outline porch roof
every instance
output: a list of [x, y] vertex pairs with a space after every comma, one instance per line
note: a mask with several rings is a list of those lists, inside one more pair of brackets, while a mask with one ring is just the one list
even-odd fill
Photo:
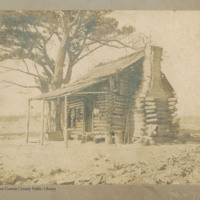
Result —
[[107, 80], [110, 75], [115, 74], [117, 70], [121, 71], [128, 67], [139, 60], [143, 57], [144, 57], [144, 53], [142, 50], [141, 52], [137, 52], [125, 57], [120, 58], [117, 60], [107, 63], [101, 64], [96, 66], [89, 72], [77, 80], [67, 85], [60, 89], [54, 90], [56, 91], [51, 91], [47, 93], [31, 98], [28, 100], [46, 99], [50, 99], [67, 95], [75, 94], [77, 92], [92, 85]]

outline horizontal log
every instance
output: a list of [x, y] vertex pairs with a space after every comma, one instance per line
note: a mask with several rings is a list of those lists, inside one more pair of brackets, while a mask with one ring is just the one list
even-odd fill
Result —
[[112, 122], [116, 122], [123, 123], [125, 121], [118, 118], [113, 118], [112, 116], [111, 120]]
[[169, 106], [169, 108], [168, 106], [169, 110], [177, 110], [176, 106]]
[[80, 122], [76, 122], [76, 126], [79, 127], [81, 127], [83, 124], [81, 120]]
[[120, 95], [128, 96], [129, 94], [129, 92], [120, 92]]
[[170, 106], [174, 106], [178, 104], [175, 102], [169, 102], [168, 105]]
[[119, 125], [117, 126], [124, 126], [124, 123], [123, 122], [113, 121], [110, 123], [112, 127], [113, 125], [115, 126]]
[[153, 106], [157, 104], [154, 102], [145, 102], [145, 105]]
[[177, 98], [173, 97], [175, 98], [170, 98], [169, 97], [168, 102], [172, 101], [177, 102]]
[[103, 128], [107, 127], [107, 124], [93, 124], [94, 129], [95, 128], [98, 127], [102, 127]]
[[121, 104], [115, 103], [113, 104], [115, 107], [124, 108], [126, 107], [126, 104]]
[[130, 90], [130, 89], [127, 84], [121, 84], [120, 82], [120, 92], [122, 92]]
[[95, 128], [92, 130], [95, 132], [107, 132], [109, 130], [107, 129]]
[[68, 104], [68, 106], [73, 105], [84, 105], [84, 102], [82, 101], [80, 102], [68, 102], [67, 106]]
[[177, 113], [172, 113], [171, 115], [173, 118], [178, 116]]
[[170, 109], [169, 111], [169, 108], [164, 108], [166, 109], [162, 108], [157, 108], [157, 112], [164, 113], [169, 113]]
[[144, 101], [150, 101], [148, 102], [152, 101], [156, 101], [156, 99], [154, 98], [148, 97], [144, 99], [146, 100]]
[[124, 102], [120, 102], [114, 101], [114, 104], [117, 105], [125, 106], [127, 104]]
[[95, 100], [98, 102], [107, 101], [107, 98], [105, 97], [97, 97]]
[[116, 132], [124, 132], [125, 130], [126, 129], [116, 128], [118, 127], [114, 128], [116, 127], [112, 127], [111, 131]]
[[144, 104], [146, 102], [143, 100], [138, 100], [134, 101], [134, 100], [132, 101], [136, 104]]
[[103, 108], [105, 108], [107, 106], [106, 102], [102, 102], [100, 103], [96, 102], [95, 105], [96, 106]]
[[122, 120], [124, 120], [124, 116], [118, 115], [112, 115], [112, 118]]
[[152, 113], [156, 113], [156, 110], [145, 110], [145, 111], [147, 114]]
[[134, 101], [134, 104], [137, 105], [144, 105], [144, 101]]
[[103, 102], [107, 102], [107, 99], [105, 98], [101, 98], [103, 99], [96, 99], [95, 102], [99, 103]]
[[102, 124], [106, 124], [106, 122], [107, 124], [106, 119], [101, 119], [103, 118], [100, 119], [94, 118], [93, 123], [99, 124], [98, 123]]
[[110, 116], [112, 117], [112, 115], [115, 115], [124, 116], [124, 111], [121, 112], [113, 110]]
[[119, 113], [120, 114], [124, 114], [125, 113], [125, 109], [114, 108], [111, 112], [114, 113], [118, 114]]
[[77, 135], [82, 135], [83, 133], [82, 129], [81, 131], [74, 130], [70, 133]]
[[145, 109], [146, 110], [150, 109], [148, 110], [156, 109], [157, 107], [155, 105], [153, 106], [154, 105], [148, 106], [146, 104]]
[[127, 86], [126, 88], [120, 88], [120, 95], [125, 94], [129, 94], [130, 90]]
[[97, 116], [93, 115], [93, 120], [97, 122], [105, 122], [107, 119], [108, 113], [104, 113], [102, 116], [101, 114]]
[[70, 129], [77, 130], [82, 130], [82, 127], [84, 126], [77, 126], [73, 128]]
[[93, 122], [96, 123], [106, 123], [107, 120], [109, 115], [105, 115], [103, 116], [99, 117], [101, 116], [95, 117], [93, 117]]
[[124, 129], [125, 127], [125, 125], [113, 124], [112, 123], [110, 127], [113, 128], [119, 128]]
[[101, 135], [106, 136], [108, 133], [108, 131], [94, 131], [93, 130], [92, 135]]
[[133, 101], [135, 105], [144, 105], [146, 103], [143, 101], [136, 101], [138, 102]]
[[83, 124], [81, 121], [80, 122], [76, 122], [76, 127], [81, 127]]
[[123, 107], [116, 105], [111, 108], [116, 109], [117, 109], [125, 111], [126, 110], [124, 105], [124, 107]]
[[75, 109], [73, 108], [78, 109], [83, 109], [84, 107], [84, 105], [70, 105], [69, 104], [68, 109]]
[[108, 114], [103, 114], [105, 115], [97, 116], [93, 116], [93, 120], [98, 122], [99, 121], [105, 122], [107, 119]]
[[150, 118], [155, 117], [158, 115], [155, 113], [153, 114], [146, 114], [146, 118]]
[[104, 130], [105, 129], [106, 130], [108, 126], [107, 125], [105, 126], [95, 126], [97, 125], [93, 126], [93, 128], [94, 130], [99, 129]]
[[126, 103], [126, 99], [124, 98], [118, 99], [120, 98], [114, 98], [115, 103], [116, 102], [123, 103], [125, 104]]
[[152, 118], [154, 119], [146, 119], [146, 122], [152, 123], [150, 122], [157, 122], [159, 120], [156, 118]]
[[168, 112], [164, 112], [160, 111], [161, 112], [158, 111], [156, 112], [158, 116], [170, 116], [170, 113], [168, 109]]

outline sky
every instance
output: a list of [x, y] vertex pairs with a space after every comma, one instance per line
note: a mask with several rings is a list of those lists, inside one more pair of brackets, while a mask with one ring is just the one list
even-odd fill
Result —
[[[119, 21], [119, 26], [127, 25], [131, 25], [135, 27], [137, 32], [151, 37], [152, 45], [163, 47], [163, 51], [161, 67], [166, 76], [177, 93], [178, 101], [178, 114], [181, 116], [189, 115], [193, 116], [196, 115], [200, 116], [200, 46], [200, 11], [114, 11], [111, 15]], [[0, 115], [21, 115], [26, 113], [26, 104], [27, 98], [38, 94], [40, 92], [34, 89], [32, 90], [22, 89], [17, 86], [5, 88], [0, 87]], [[115, 59], [121, 56], [125, 56], [127, 52], [118, 50], [111, 48], [104, 48], [93, 54], [74, 67], [73, 72], [72, 80], [76, 79], [88, 71], [92, 67], [101, 62], [104, 62]], [[15, 73], [0, 74], [2, 80], [3, 79], [13, 80], [23, 83], [31, 84], [31, 80], [15, 72]], [[19, 66], [23, 64], [15, 60], [12, 61], [0, 63], [0, 65], [13, 66]], [[33, 111], [35, 106], [36, 110], [40, 109], [39, 105], [33, 105]], [[52, 55], [55, 55], [57, 49], [52, 49]]]

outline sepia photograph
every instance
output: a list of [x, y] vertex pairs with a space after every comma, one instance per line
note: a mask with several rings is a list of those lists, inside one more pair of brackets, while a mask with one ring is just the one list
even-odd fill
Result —
[[[26, 11], [15, 10], [11, 11], [0, 11], [0, 185], [35, 185], [34, 190], [40, 190], [40, 185], [98, 185], [179, 184], [200, 184], [200, 179], [200, 70], [200, 25], [200, 11], [183, 11], [161, 10], [157, 11], [109, 10], [64, 10]], [[51, 187], [45, 189], [51, 190]]]

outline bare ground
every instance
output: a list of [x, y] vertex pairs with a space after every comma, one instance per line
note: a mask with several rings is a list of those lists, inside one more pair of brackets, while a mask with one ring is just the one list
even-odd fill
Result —
[[65, 147], [64, 142], [48, 142], [43, 146], [39, 143], [38, 138], [32, 138], [29, 144], [25, 144], [25, 138], [19, 137], [15, 138], [5, 138], [0, 140], [0, 184], [3, 185], [9, 184], [10, 185], [46, 184], [73, 184], [77, 185], [116, 184], [200, 184], [200, 144], [161, 144], [145, 146], [141, 144], [130, 144], [124, 145], [116, 144], [108, 145], [104, 143], [96, 144], [93, 142], [82, 143], [79, 141], [70, 141], [68, 150]]

